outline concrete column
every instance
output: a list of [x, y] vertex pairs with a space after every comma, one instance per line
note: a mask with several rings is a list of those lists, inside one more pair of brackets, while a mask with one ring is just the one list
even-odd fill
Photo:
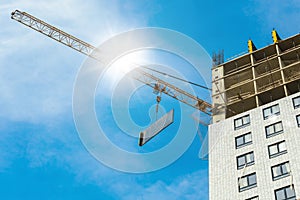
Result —
[[276, 45], [276, 50], [278, 58], [278, 60], [280, 68], [281, 75], [283, 83], [284, 90], [285, 94], [285, 96], [288, 96], [289, 95], [288, 92], [287, 88], [285, 83], [286, 83], [283, 71], [283, 66], [282, 61], [280, 55], [281, 51], [279, 47], [278, 43], [274, 44]]
[[257, 107], [259, 107], [259, 99], [257, 95], [257, 89], [256, 80], [255, 80], [256, 78], [254, 66], [255, 62], [255, 59], [252, 53], [250, 55], [252, 69], [253, 81], [255, 94], [256, 106]]

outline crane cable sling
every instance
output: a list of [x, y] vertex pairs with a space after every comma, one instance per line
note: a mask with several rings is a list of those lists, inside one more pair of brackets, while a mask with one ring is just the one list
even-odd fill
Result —
[[163, 75], [168, 76], [175, 79], [191, 84], [197, 86], [208, 90], [212, 90], [212, 89], [202, 85], [189, 81], [183, 79], [169, 74], [153, 69], [145, 66], [139, 66], [141, 67], [149, 70]]

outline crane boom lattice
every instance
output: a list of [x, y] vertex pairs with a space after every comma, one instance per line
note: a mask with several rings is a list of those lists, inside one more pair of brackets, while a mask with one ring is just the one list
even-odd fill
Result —
[[17, 10], [13, 12], [12, 13], [11, 18], [25, 25], [26, 26], [31, 28], [67, 46], [88, 56], [92, 55], [91, 53], [97, 48], [93, 46], [69, 34], [45, 22], [25, 12], [22, 12], [18, 10]]
[[144, 71], [139, 69], [135, 69], [133, 73], [133, 78], [153, 88], [156, 92], [161, 92], [175, 99], [179, 100], [179, 101], [197, 109], [209, 115], [211, 115], [210, 111], [212, 107], [211, 104], [210, 104], [191, 94], [169, 83], [164, 81], [159, 78], [152, 75]]
[[[101, 56], [101, 52], [96, 47], [73, 36], [47, 23], [25, 12], [17, 10], [11, 13], [11, 18], [23, 24], [28, 27], [49, 37], [79, 52], [95, 59], [102, 62]], [[133, 78], [153, 88], [159, 92], [161, 92], [184, 103], [209, 115], [211, 114], [212, 105], [205, 101], [200, 99], [192, 94], [188, 93], [183, 90], [152, 75], [140, 69], [135, 69]]]

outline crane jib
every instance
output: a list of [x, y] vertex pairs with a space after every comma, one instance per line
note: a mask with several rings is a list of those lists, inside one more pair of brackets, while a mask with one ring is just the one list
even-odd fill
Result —
[[[34, 30], [43, 34], [79, 52], [95, 59], [101, 62], [101, 51], [92, 45], [79, 39], [35, 17], [25, 12], [17, 10], [11, 13], [11, 18]], [[203, 112], [211, 116], [212, 105], [209, 103], [187, 92], [148, 73], [140, 69], [136, 70], [133, 70], [135, 74], [133, 78], [151, 87], [153, 86], [153, 82], [160, 84], [166, 88], [169, 88], [167, 89], [159, 91], [179, 101]], [[143, 66], [140, 67], [143, 68]]]

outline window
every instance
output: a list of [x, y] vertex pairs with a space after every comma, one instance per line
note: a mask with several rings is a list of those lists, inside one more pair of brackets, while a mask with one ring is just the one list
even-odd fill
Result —
[[255, 196], [247, 199], [245, 200], [259, 200], [259, 196]]
[[238, 179], [239, 188], [239, 192], [245, 191], [245, 190], [253, 188], [257, 186], [256, 175], [256, 173], [252, 173], [254, 174], [250, 174], [242, 177]]
[[250, 153], [244, 154], [242, 155], [237, 157], [237, 168], [240, 169], [245, 168], [243, 167], [248, 166], [254, 164], [254, 153], [252, 152], [248, 152]]
[[295, 109], [300, 107], [300, 96], [296, 97], [292, 99], [293, 103], [293, 105]]
[[267, 137], [271, 137], [272, 136], [283, 132], [283, 127], [282, 122], [279, 122], [272, 124], [265, 127], [266, 135]]
[[289, 185], [291, 186], [286, 186], [286, 187], [275, 190], [275, 194], [276, 200], [296, 200], [296, 196], [293, 185]]
[[297, 115], [296, 118], [298, 127], [300, 127], [300, 115]]
[[234, 120], [234, 126], [235, 130], [239, 129], [248, 125], [250, 125], [250, 116], [248, 115], [241, 117]]
[[246, 133], [246, 134], [239, 136], [235, 138], [236, 148], [240, 148], [247, 145], [252, 144], [252, 137], [251, 133]]
[[290, 171], [289, 162], [284, 162], [286, 163], [282, 163], [278, 165], [274, 166], [271, 168], [272, 172], [272, 175], [273, 181], [278, 180], [278, 179], [283, 178], [287, 176], [289, 176]]
[[274, 105], [270, 107], [263, 109], [263, 115], [264, 119], [268, 119], [270, 117], [275, 115], [279, 115], [280, 114], [279, 105], [280, 104], [275, 104], [277, 105]]
[[273, 158], [283, 154], [287, 153], [287, 151], [285, 141], [281, 141], [281, 142], [276, 143], [268, 146], [269, 156], [271, 158]]

